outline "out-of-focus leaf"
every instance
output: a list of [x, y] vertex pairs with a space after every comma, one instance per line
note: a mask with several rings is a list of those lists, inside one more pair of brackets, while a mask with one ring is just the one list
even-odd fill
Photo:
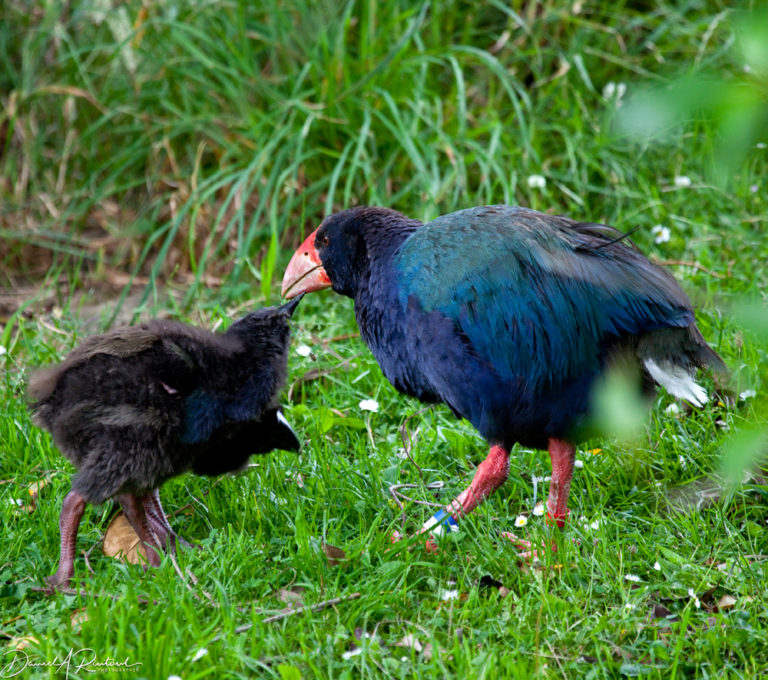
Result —
[[741, 324], [764, 340], [768, 340], [768, 305], [762, 302], [756, 302], [752, 303], [744, 302], [734, 307], [731, 312], [734, 318]]
[[764, 427], [755, 427], [741, 430], [732, 435], [724, 447], [721, 465], [723, 475], [731, 485], [736, 485], [742, 481], [746, 472], [750, 471], [758, 464], [764, 461], [768, 455], [768, 430]]
[[593, 395], [593, 401], [596, 424], [603, 433], [614, 436], [625, 441], [634, 440], [641, 432], [647, 419], [648, 409], [640, 394], [635, 377], [620, 370], [611, 370], [597, 386]]
[[723, 185], [729, 180], [756, 142], [761, 141], [768, 124], [768, 10], [744, 12], [737, 22], [735, 48], [740, 54], [738, 60], [744, 59], [743, 71], [728, 79], [705, 72], [693, 73], [661, 86], [649, 87], [628, 100], [618, 113], [617, 126], [620, 132], [643, 141], [662, 141], [680, 132], [682, 126], [698, 119], [706, 119], [718, 132], [719, 141], [714, 151], [713, 166], [714, 179]]
[[279, 673], [282, 680], [301, 680], [302, 676], [299, 669], [291, 665], [279, 664], [277, 667]]

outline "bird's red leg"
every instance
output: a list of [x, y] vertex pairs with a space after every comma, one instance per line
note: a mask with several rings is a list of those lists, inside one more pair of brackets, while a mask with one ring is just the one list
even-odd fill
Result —
[[567, 441], [551, 438], [549, 442], [549, 450], [552, 468], [552, 473], [547, 504], [547, 523], [555, 523], [560, 529], [564, 528], [568, 514], [567, 503], [569, 495], [575, 460], [575, 446]]
[[[551, 460], [552, 472], [547, 503], [547, 524], [556, 524], [561, 530], [565, 526], [568, 514], [567, 503], [570, 490], [575, 458], [575, 446], [567, 441], [550, 438], [548, 444], [548, 448]], [[531, 542], [520, 538], [514, 534], [505, 532], [503, 536], [513, 542], [517, 547], [525, 549], [522, 557], [537, 557], [536, 550]], [[556, 551], [554, 543], [551, 550]]]
[[486, 459], [478, 467], [470, 485], [451, 502], [446, 508], [456, 519], [471, 512], [507, 480], [509, 472], [509, 453], [500, 446], [492, 446]]
[[76, 542], [79, 526], [86, 504], [85, 498], [72, 489], [64, 499], [59, 521], [60, 531], [60, 559], [57, 571], [46, 580], [52, 587], [66, 587], [74, 572], [74, 558], [76, 550]]
[[162, 538], [159, 536], [155, 537], [155, 533], [154, 527], [150, 528], [150, 523], [145, 512], [143, 500], [132, 494], [126, 493], [117, 496], [117, 499], [120, 504], [127, 519], [140, 539], [145, 544], [147, 560], [150, 565], [154, 567], [159, 566], [160, 562], [160, 556], [157, 548], [161, 548], [163, 545], [157, 542]]
[[509, 453], [502, 446], [492, 446], [487, 457], [478, 467], [470, 485], [442, 510], [425, 523], [418, 533], [431, 532], [430, 537], [426, 544], [427, 551], [434, 552], [438, 549], [434, 542], [434, 534], [441, 533], [444, 528], [450, 529], [456, 525], [456, 520], [461, 517], [470, 513], [505, 482], [509, 473]]

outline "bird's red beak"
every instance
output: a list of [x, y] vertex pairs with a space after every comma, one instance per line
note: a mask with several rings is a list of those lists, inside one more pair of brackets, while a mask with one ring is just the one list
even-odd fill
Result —
[[282, 282], [282, 294], [284, 298], [290, 299], [300, 294], [324, 289], [333, 285], [323, 267], [314, 245], [316, 231], [309, 235], [294, 254], [287, 267]]

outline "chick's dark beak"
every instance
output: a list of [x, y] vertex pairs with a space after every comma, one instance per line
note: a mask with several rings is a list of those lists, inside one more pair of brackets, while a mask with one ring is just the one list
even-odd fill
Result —
[[333, 285], [323, 267], [314, 244], [316, 231], [309, 235], [293, 255], [286, 269], [282, 283], [282, 296], [288, 299], [294, 298], [300, 294], [324, 289]]
[[301, 293], [288, 302], [280, 306], [278, 309], [284, 313], [290, 318], [293, 314], [296, 308], [303, 297], [305, 293]]

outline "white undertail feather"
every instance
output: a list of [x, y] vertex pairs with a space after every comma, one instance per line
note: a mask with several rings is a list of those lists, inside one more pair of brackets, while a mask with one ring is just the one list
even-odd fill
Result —
[[673, 395], [683, 399], [698, 407], [703, 406], [708, 400], [708, 396], [704, 388], [697, 384], [694, 379], [694, 372], [668, 361], [657, 362], [653, 359], [645, 359], [643, 363], [653, 379]]

